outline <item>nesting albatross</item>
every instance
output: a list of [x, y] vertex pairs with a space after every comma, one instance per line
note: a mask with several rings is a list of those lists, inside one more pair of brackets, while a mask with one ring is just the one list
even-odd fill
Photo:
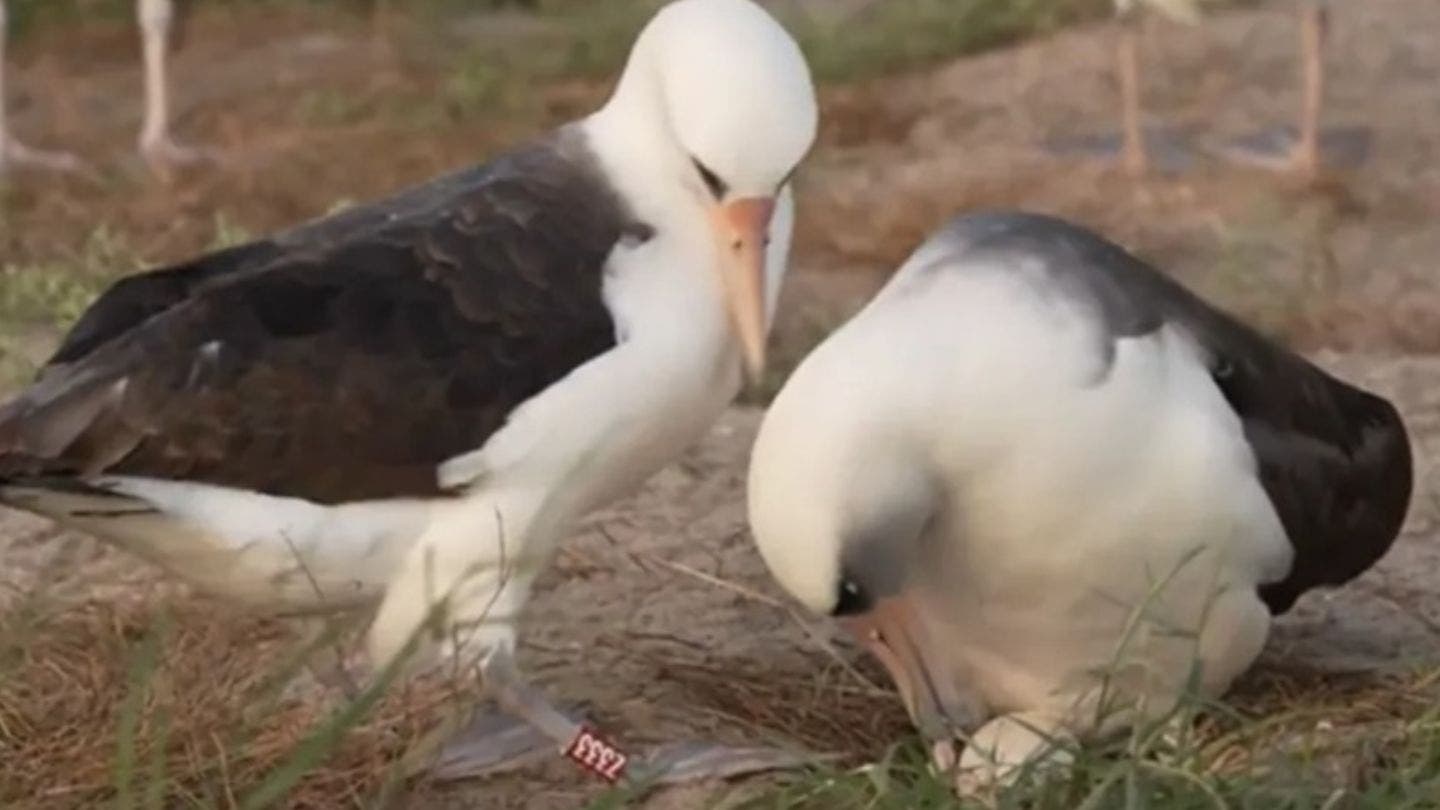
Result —
[[376, 662], [392, 661], [440, 605], [444, 632], [421, 634], [421, 657], [474, 655], [501, 703], [564, 746], [578, 729], [520, 677], [513, 663], [515, 620], [535, 577], [575, 518], [631, 489], [701, 434], [740, 390], [743, 369], [761, 372], [768, 324], [786, 262], [793, 216], [789, 177], [812, 143], [818, 119], [812, 83], [797, 44], [751, 0], [679, 0], [661, 9], [640, 34], [612, 98], [597, 112], [490, 162], [265, 239], [122, 280], [86, 311], [34, 384], [0, 410], [0, 500], [111, 541], [215, 593], [291, 612], [380, 605], [369, 637]]
[[944, 767], [955, 765], [955, 741], [971, 740], [958, 759], [964, 786], [988, 783], [1043, 755], [1066, 737], [1085, 739], [1171, 710], [1199, 663], [1197, 687], [1205, 696], [1218, 696], [1260, 654], [1271, 620], [1310, 588], [1343, 584], [1374, 564], [1395, 540], [1408, 506], [1413, 481], [1406, 429], [1390, 402], [1336, 379], [1221, 312], [1104, 238], [1054, 218], [992, 212], [957, 218], [920, 248], [870, 304], [807, 357], [779, 394], [762, 425], [750, 467], [749, 512], [758, 546], [778, 582], [813, 611], [839, 617], [888, 668], [914, 721]]

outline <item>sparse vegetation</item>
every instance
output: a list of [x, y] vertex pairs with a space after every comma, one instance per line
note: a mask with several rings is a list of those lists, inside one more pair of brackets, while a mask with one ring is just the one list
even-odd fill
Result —
[[0, 627], [0, 801], [6, 807], [228, 808], [361, 806], [403, 780], [403, 756], [436, 725], [474, 702], [467, 683], [440, 675], [395, 685], [393, 673], [380, 673], [351, 697], [316, 681], [305, 666], [320, 659], [316, 651], [355, 638], [357, 623], [338, 620], [336, 629], [305, 643], [283, 621], [234, 615], [233, 608], [198, 598], [158, 594], [151, 600], [58, 605], [43, 590], [7, 604]]
[[[266, 77], [185, 100], [182, 124], [221, 146], [251, 150], [235, 168], [161, 187], [128, 170], [115, 154], [133, 141], [132, 120], [112, 112], [132, 102], [83, 100], [80, 116], [41, 90], [105, 81], [122, 56], [86, 72], [77, 54], [131, 23], [131, 0], [9, 0], [19, 35], [22, 127], [50, 124], [66, 139], [102, 141], [107, 168], [92, 178], [21, 178], [6, 184], [0, 213], [0, 391], [30, 377], [57, 336], [112, 279], [137, 269], [236, 242], [332, 209], [338, 199], [366, 199], [482, 156], [548, 123], [572, 117], [602, 96], [638, 25], [659, 0], [548, 0], [525, 25], [491, 31], [466, 0], [389, 0], [386, 12], [397, 16], [388, 56], [365, 49], [378, 0], [198, 0], [186, 54], [212, 43], [192, 64], [240, 65], [269, 29], [281, 9], [330, 23], [344, 47], [299, 68], [301, 80], [262, 61], [239, 73]], [[296, 678], [313, 647], [280, 622], [236, 616], [228, 606], [168, 590], [138, 568], [121, 566], [124, 576], [62, 594], [16, 590], [9, 571], [0, 571], [0, 800], [5, 807], [370, 807], [376, 795], [395, 795], [400, 755], [453, 709], [456, 685], [422, 680], [352, 699]], [[912, 127], [927, 111], [898, 115], [882, 77], [1108, 14], [1109, 0], [880, 0], [840, 13], [821, 3], [776, 2], [796, 32], [827, 94], [828, 140], [806, 169], [808, 219], [849, 238], [802, 242], [800, 270], [886, 272], [945, 211], [1008, 204], [1055, 209], [1125, 233], [1150, 256], [1199, 255], [1198, 286], [1273, 333], [1306, 342], [1416, 349], [1436, 337], [1393, 338], [1389, 306], [1402, 292], [1364, 286], [1386, 268], [1345, 265], [1334, 254], [1336, 233], [1368, 216], [1293, 190], [1253, 193], [1267, 178], [1158, 179], [1139, 189], [1081, 169], [1062, 189], [1055, 166], [1003, 168], [975, 187], [918, 183], [898, 169], [863, 174], [880, 133], [909, 151]], [[1187, 705], [1178, 737], [1170, 723], [1076, 752], [1077, 767], [1064, 777], [1032, 778], [988, 806], [1033, 810], [1341, 809], [1440, 808], [1440, 727], [1434, 670], [1370, 677], [1266, 672], [1235, 700], [1236, 711]], [[893, 696], [818, 677], [794, 683], [762, 670], [686, 668], [667, 661], [667, 678], [683, 683], [701, 712], [850, 754], [842, 763], [739, 788], [733, 805], [749, 808], [962, 808], [929, 769]], [[797, 306], [781, 337], [765, 399], [804, 352], [838, 324], [843, 307]], [[56, 32], [82, 19], [92, 31], [73, 46]], [[860, 177], [847, 196], [825, 196], [852, 169]], [[137, 101], [131, 76], [105, 91]], [[25, 67], [38, 63], [52, 73], [25, 87]], [[630, 797], [610, 793], [594, 806], [638, 806]], [[38, 57], [64, 43], [59, 69]], [[18, 542], [27, 548], [60, 541], [47, 534]], [[1423, 218], [1424, 204], [1414, 203], [1402, 215]]]
[[122, 238], [106, 227], [96, 229], [74, 255], [46, 262], [0, 265], [0, 389], [8, 388], [31, 376], [43, 358], [44, 347], [62, 330], [76, 320], [98, 293], [119, 274], [139, 268], [139, 262], [129, 251]]
[[922, 748], [913, 741], [898, 742], [874, 762], [851, 770], [822, 768], [782, 781], [780, 787], [735, 805], [750, 810], [834, 809], [839, 810], [932, 808], [936, 810], [1233, 810], [1397, 809], [1424, 810], [1440, 807], [1440, 709], [1435, 708], [1436, 671], [1424, 670], [1405, 678], [1308, 679], [1302, 706], [1283, 706], [1241, 695], [1238, 707], [1187, 699], [1173, 713], [1106, 742], [1083, 746], [1057, 741], [1053, 744], [1073, 760], [1071, 767], [1033, 767], [1023, 770], [1010, 786], [957, 800], [949, 781], [932, 769]]
[[[1322, 723], [1312, 723], [1308, 733], [1285, 740], [1286, 748], [1276, 752], [1272, 724], [1253, 719], [1232, 721], [1227, 735], [1212, 727], [1213, 740], [1200, 735], [1177, 743], [1155, 729], [1110, 745], [1071, 750], [1076, 762], [1071, 769], [1027, 772], [1012, 786], [984, 799], [956, 800], [946, 781], [933, 775], [917, 745], [906, 744], [873, 765], [849, 772], [819, 771], [790, 782], [772, 794], [740, 805], [748, 810], [795, 810], [809, 808], [909, 810], [913, 808], [992, 808], [1036, 810], [1222, 810], [1241, 807], [1269, 810], [1398, 809], [1428, 810], [1440, 805], [1440, 723], [1433, 714], [1387, 727], [1384, 740], [1351, 740], [1337, 747]], [[1338, 778], [1335, 769], [1349, 771]]]

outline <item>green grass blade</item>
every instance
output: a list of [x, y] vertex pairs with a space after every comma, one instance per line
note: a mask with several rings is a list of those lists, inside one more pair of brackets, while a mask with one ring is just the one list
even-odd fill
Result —
[[170, 624], [167, 616], [162, 614], [134, 651], [128, 673], [128, 686], [126, 698], [120, 709], [116, 733], [117, 748], [112, 768], [116, 793], [115, 806], [118, 810], [132, 810], [141, 806], [137, 799], [136, 790], [137, 764], [141, 721], [151, 682], [159, 668], [163, 639], [169, 634]]

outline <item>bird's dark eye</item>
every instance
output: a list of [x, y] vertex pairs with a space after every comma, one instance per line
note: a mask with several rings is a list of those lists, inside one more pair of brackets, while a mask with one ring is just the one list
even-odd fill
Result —
[[692, 162], [709, 190], [716, 200], [723, 199], [728, 191], [728, 185], [712, 171], [697, 159], [692, 157]]
[[843, 577], [839, 583], [836, 604], [832, 612], [833, 616], [840, 617], [865, 613], [873, 607], [869, 594], [860, 586], [852, 580]]

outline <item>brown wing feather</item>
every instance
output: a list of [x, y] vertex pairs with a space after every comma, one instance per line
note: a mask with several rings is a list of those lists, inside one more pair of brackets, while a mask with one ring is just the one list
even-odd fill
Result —
[[436, 463], [482, 445], [514, 407], [615, 344], [614, 326], [600, 296], [604, 261], [630, 221], [574, 134], [510, 155], [494, 164], [241, 250], [223, 253], [121, 285], [97, 302], [62, 347], [50, 372], [0, 412], [0, 477], [113, 474], [193, 480], [327, 502], [437, 494]]

